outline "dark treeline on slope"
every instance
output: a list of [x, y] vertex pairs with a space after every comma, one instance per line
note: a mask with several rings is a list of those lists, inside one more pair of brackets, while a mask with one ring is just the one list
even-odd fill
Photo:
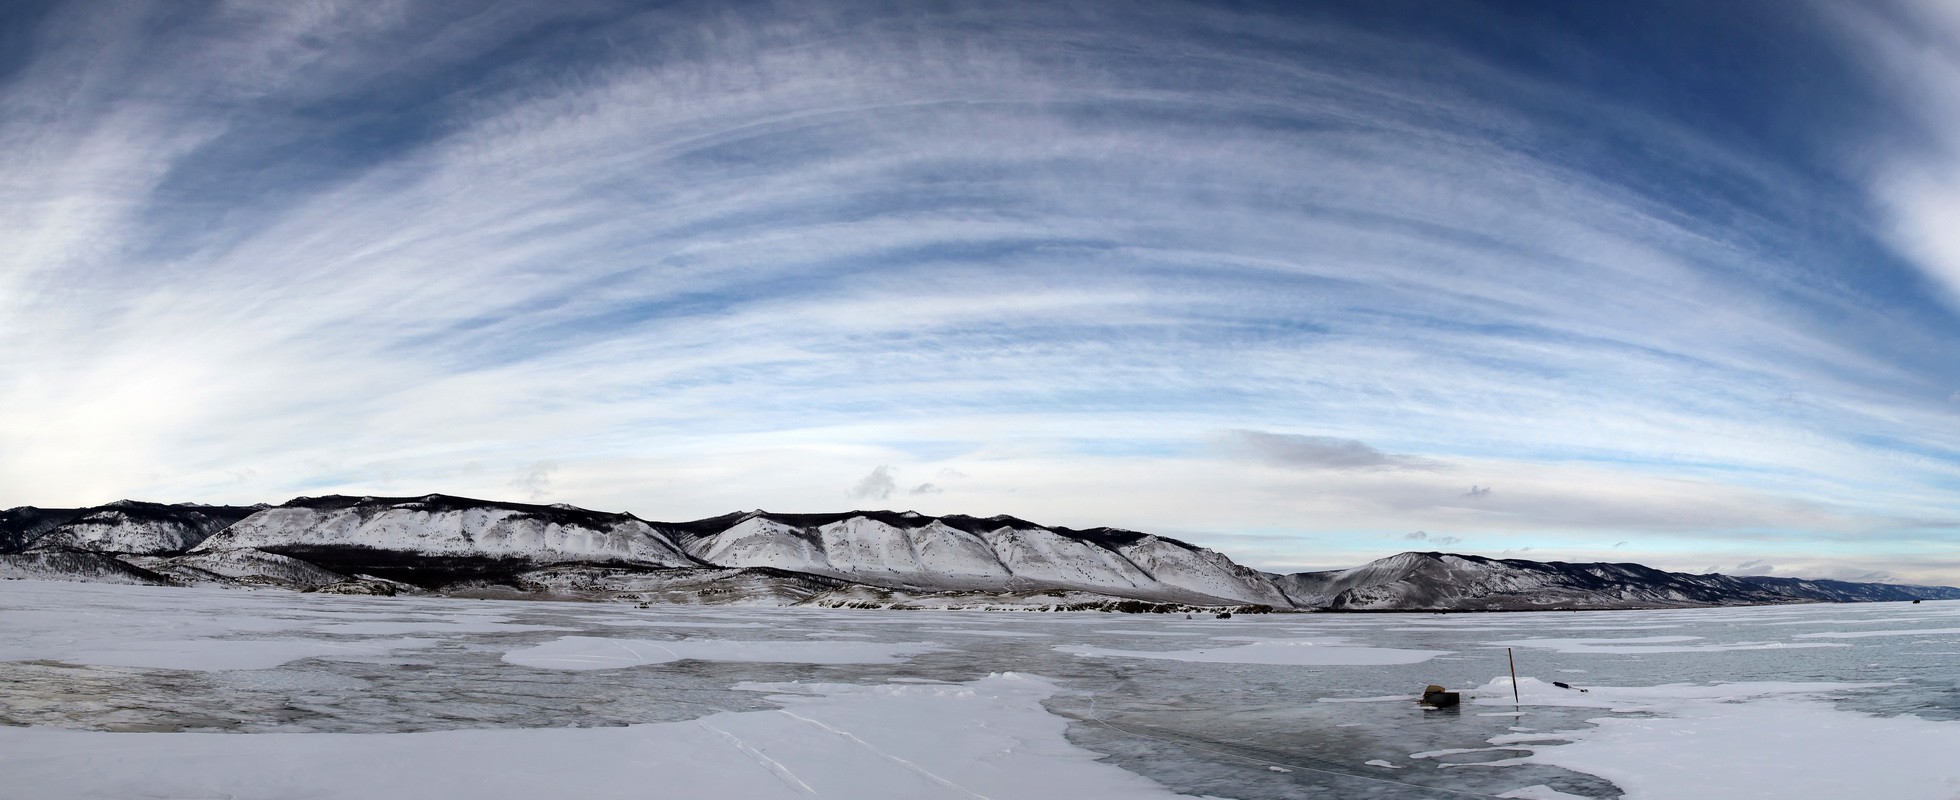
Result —
[[1207, 609], [1342, 611], [1468, 611], [1653, 608], [1789, 603], [1960, 599], [1960, 589], [1788, 578], [1671, 573], [1636, 564], [1540, 562], [1427, 552], [1403, 553], [1347, 570], [1272, 575], [1245, 567], [1214, 551], [1165, 537], [1121, 529], [1047, 527], [1013, 517], [930, 516], [889, 510], [787, 515], [753, 510], [675, 524], [577, 508], [429, 495], [418, 497], [303, 497], [275, 506], [173, 505], [127, 501], [80, 509], [13, 508], [0, 513], [0, 577], [175, 585], [245, 585], [343, 593], [437, 592], [454, 595], [667, 602], [910, 608], [1096, 609], [1148, 611]]

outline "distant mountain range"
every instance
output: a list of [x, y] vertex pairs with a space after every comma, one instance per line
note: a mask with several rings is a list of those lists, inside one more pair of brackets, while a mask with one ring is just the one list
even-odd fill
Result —
[[1111, 528], [1077, 529], [1043, 526], [1011, 517], [926, 516], [911, 512], [859, 511], [830, 514], [738, 513], [689, 522], [666, 523], [560, 505], [535, 505], [430, 495], [419, 497], [317, 497], [249, 507], [122, 502], [82, 509], [13, 508], [0, 513], [0, 578], [99, 581], [164, 585], [240, 585], [365, 594], [431, 592], [467, 596], [575, 598], [654, 602], [916, 608], [1180, 610], [1448, 611], [1653, 608], [1783, 603], [1960, 599], [1960, 589], [1783, 578], [1670, 573], [1635, 564], [1536, 562], [1439, 553], [1403, 553], [1347, 570], [1272, 575], [1245, 567], [1216, 552], [1167, 537]]

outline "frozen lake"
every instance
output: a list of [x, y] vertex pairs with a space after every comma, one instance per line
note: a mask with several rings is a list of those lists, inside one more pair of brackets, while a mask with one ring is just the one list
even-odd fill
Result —
[[[1114, 798], [1191, 795], [1237, 798], [1519, 798], [1960, 797], [1960, 601], [1635, 612], [1242, 616], [1228, 620], [1149, 615], [818, 610], [347, 597], [290, 593], [6, 581], [0, 592], [0, 797], [483, 798], [587, 797]], [[1430, 682], [1468, 691], [1461, 709], [1424, 711], [1411, 701]], [[1516, 652], [1523, 705], [1513, 706], [1505, 647]]]

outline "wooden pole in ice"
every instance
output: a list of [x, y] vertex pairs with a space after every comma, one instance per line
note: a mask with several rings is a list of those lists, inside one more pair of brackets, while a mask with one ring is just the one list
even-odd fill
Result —
[[1514, 655], [1512, 648], [1507, 647], [1507, 661], [1509, 662], [1512, 684], [1514, 695], [1514, 705], [1521, 705], [1519, 694]]

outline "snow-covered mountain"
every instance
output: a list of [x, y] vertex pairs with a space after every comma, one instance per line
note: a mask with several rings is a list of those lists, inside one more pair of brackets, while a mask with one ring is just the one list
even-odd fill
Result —
[[1275, 582], [1302, 608], [1347, 611], [1597, 609], [1928, 599], [1960, 599], [1960, 589], [1800, 579], [1671, 573], [1636, 564], [1540, 562], [1427, 552], [1408, 552], [1375, 561], [1352, 569], [1274, 576]]
[[1010, 517], [925, 516], [910, 512], [859, 511], [837, 514], [773, 514], [756, 511], [667, 526], [695, 559], [725, 567], [773, 567], [896, 589], [934, 591], [1064, 589], [1168, 602], [1291, 605], [1266, 575], [1236, 564], [1214, 551], [1154, 535], [1104, 528], [1085, 530], [1050, 528]]
[[325, 497], [296, 499], [278, 506], [232, 507], [121, 502], [89, 509], [14, 508], [0, 514], [0, 577], [176, 584], [268, 585], [320, 591], [369, 592], [420, 591], [509, 596], [567, 596], [645, 602], [749, 603], [898, 608], [941, 607], [1167, 610], [1196, 605], [1332, 611], [1596, 609], [1834, 601], [1960, 599], [1960, 589], [1798, 579], [1669, 573], [1639, 565], [1549, 563], [1436, 553], [1403, 553], [1347, 570], [1278, 575], [1251, 570], [1214, 551], [1166, 537], [1117, 529], [1048, 527], [1011, 517], [927, 516], [912, 512], [860, 511], [830, 514], [740, 513], [682, 523], [650, 522], [629, 514], [429, 495], [418, 497]]
[[182, 553], [219, 531], [257, 511], [260, 507], [177, 505], [124, 500], [89, 509], [48, 529], [24, 545], [34, 549], [70, 549], [109, 553], [150, 555]]
[[613, 564], [650, 568], [702, 566], [662, 532], [629, 514], [609, 514], [570, 507], [495, 502], [436, 495], [411, 498], [343, 497], [300, 498], [255, 513], [196, 546], [193, 555], [248, 549], [295, 558], [338, 573], [365, 573], [430, 585], [473, 576], [506, 574], [538, 566], [566, 563]]
[[27, 506], [21, 506], [0, 511], [0, 553], [9, 553], [23, 548], [50, 530], [87, 512], [87, 509], [38, 508]]
[[0, 579], [56, 580], [132, 584], [168, 584], [177, 582], [166, 576], [134, 565], [113, 555], [86, 551], [53, 548], [0, 555]]

